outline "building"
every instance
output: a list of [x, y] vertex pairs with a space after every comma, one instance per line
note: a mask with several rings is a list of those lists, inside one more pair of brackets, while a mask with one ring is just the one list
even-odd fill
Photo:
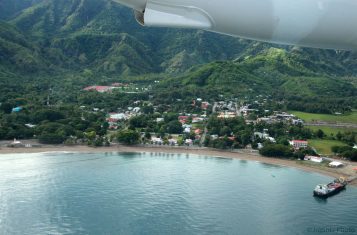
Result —
[[157, 123], [164, 122], [164, 118], [156, 118], [156, 121]]
[[344, 166], [343, 163], [336, 161], [331, 161], [333, 162], [329, 163], [329, 167], [336, 168], [343, 167]]
[[179, 116], [178, 119], [181, 124], [184, 124], [188, 121], [189, 117], [190, 116]]
[[158, 145], [162, 145], [163, 144], [163, 140], [160, 138], [156, 137], [152, 137], [151, 139], [152, 143]]
[[199, 135], [203, 132], [202, 131], [201, 129], [197, 129], [193, 132], [197, 135]]
[[201, 109], [205, 109], [204, 110], [208, 109], [208, 108], [210, 104], [207, 102], [202, 102], [201, 105]]
[[178, 145], [178, 141], [175, 139], [170, 139], [169, 140], [168, 139], [169, 145], [174, 146]]
[[22, 111], [23, 108], [21, 107], [14, 107], [16, 108], [12, 108], [12, 112], [18, 112]]
[[302, 140], [293, 140], [289, 142], [291, 146], [295, 147], [293, 148], [296, 149], [307, 148], [308, 146], [308, 141]]
[[192, 119], [192, 123], [200, 123], [204, 121], [205, 119], [201, 117], [195, 117]]
[[114, 88], [110, 86], [90, 86], [85, 88], [82, 90], [89, 91], [96, 91], [102, 93], [108, 92], [112, 90]]
[[318, 163], [322, 163], [323, 162], [323, 158], [322, 157], [312, 156], [305, 156], [304, 159], [306, 161], [310, 161]]
[[219, 112], [218, 118], [223, 119], [235, 118], [236, 117], [236, 113], [234, 112], [221, 112], [220, 114]]

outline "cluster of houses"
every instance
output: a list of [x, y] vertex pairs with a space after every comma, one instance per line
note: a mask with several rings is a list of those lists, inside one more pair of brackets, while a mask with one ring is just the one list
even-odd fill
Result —
[[130, 118], [141, 114], [141, 108], [139, 107], [128, 107], [127, 110], [126, 110], [122, 112], [117, 112], [109, 113], [107, 118], [106, 119], [109, 125], [109, 129], [114, 130], [118, 129], [120, 122], [123, 121], [129, 120]]
[[265, 117], [258, 118], [257, 120], [258, 124], [260, 122], [264, 122], [268, 124], [272, 124], [282, 122], [288, 123], [294, 125], [304, 124], [302, 120], [297, 118], [295, 115], [284, 112], [278, 112], [274, 111], [274, 115], [272, 115]]
[[267, 140], [271, 142], [272, 143], [276, 143], [276, 142], [275, 138], [271, 137], [269, 134], [267, 129], [264, 129], [263, 132], [254, 132], [254, 138], [259, 138], [263, 140]]
[[[202, 110], [206, 110], [210, 107], [210, 103], [206, 101], [202, 101], [204, 100], [201, 98], [197, 98], [193, 100], [192, 101], [192, 106], [197, 106], [201, 108]], [[180, 99], [177, 101], [181, 101]]]
[[[170, 146], [178, 146], [178, 140], [174, 138], [171, 138], [166, 141], [159, 137], [152, 137], [151, 140], [151, 144], [157, 145], [161, 145], [168, 144]], [[193, 140], [191, 139], [185, 139], [184, 142], [185, 145], [188, 146], [193, 146]]]
[[245, 106], [241, 106], [239, 109], [239, 113], [245, 118], [247, 118], [250, 114], [255, 112], [259, 110], [255, 109], [249, 108], [249, 105], [243, 105]]
[[221, 101], [219, 102], [215, 102], [213, 108], [213, 112], [215, 112], [217, 113], [217, 117], [221, 119], [228, 119], [238, 117], [236, 104], [232, 101]]
[[[272, 143], [276, 143], [276, 142], [275, 138], [271, 137], [268, 132], [268, 129], [264, 129], [263, 132], [254, 132], [254, 139], [258, 138], [262, 140], [267, 140], [271, 142]], [[293, 140], [289, 141], [290, 146], [296, 150], [303, 149], [308, 147], [308, 141], [304, 140]], [[263, 147], [262, 143], [259, 143], [258, 146], [259, 149]]]

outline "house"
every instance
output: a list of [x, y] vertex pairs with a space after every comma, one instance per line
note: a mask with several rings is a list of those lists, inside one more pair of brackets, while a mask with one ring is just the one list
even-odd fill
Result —
[[133, 107], [133, 112], [138, 113], [140, 112], [141, 108], [139, 107], [135, 107], [134, 109]]
[[169, 139], [168, 141], [170, 146], [171, 144], [173, 146], [178, 144], [178, 141], [175, 139]]
[[289, 142], [290, 145], [294, 147], [294, 149], [296, 149], [307, 148], [308, 146], [308, 141], [302, 140], [293, 140]]
[[210, 104], [207, 102], [202, 102], [201, 105], [201, 109], [205, 109], [204, 110], [208, 109], [208, 108]]
[[218, 118], [223, 119], [235, 118], [236, 117], [236, 113], [234, 112], [221, 112], [220, 114], [219, 112]]
[[113, 120], [117, 120], [115, 122], [119, 121], [120, 120], [127, 120], [129, 118], [127, 114], [123, 113], [109, 113], [109, 118]]
[[197, 129], [193, 132], [197, 135], [199, 135], [203, 132], [202, 131], [201, 129]]
[[157, 123], [164, 122], [164, 118], [156, 118], [156, 121]]
[[23, 145], [21, 141], [19, 141], [15, 138], [11, 143], [6, 146], [11, 147], [17, 148], [24, 147], [25, 147], [24, 143]]
[[186, 133], [190, 133], [191, 132], [191, 128], [190, 127], [186, 127], [186, 129], [185, 127], [183, 132]]
[[189, 117], [190, 116], [179, 116], [178, 119], [180, 123], [184, 124], [188, 121]]
[[336, 161], [331, 161], [333, 162], [329, 163], [329, 167], [336, 168], [342, 167], [343, 165], [343, 163]]
[[18, 112], [22, 111], [23, 108], [21, 107], [16, 107], [12, 109], [12, 112]]
[[272, 143], [276, 143], [276, 142], [275, 138], [269, 136], [269, 137], [264, 138], [268, 140]]
[[265, 133], [259, 132], [254, 132], [254, 137], [259, 137], [261, 139], [266, 139], [271, 136], [268, 135], [270, 134], [263, 132]]
[[29, 128], [33, 128], [37, 126], [36, 125], [28, 123], [29, 124], [25, 124], [25, 126]]
[[299, 119], [292, 119], [291, 122], [293, 125], [297, 125], [304, 124], [303, 120]]
[[310, 156], [305, 156], [304, 159], [306, 161], [310, 161], [318, 163], [322, 163], [323, 159], [322, 157]]
[[153, 137], [152, 136], [151, 140], [153, 144], [163, 145], [161, 144], [163, 144], [163, 140], [161, 138]]
[[192, 119], [192, 123], [200, 123], [204, 121], [205, 119], [201, 117], [195, 117]]

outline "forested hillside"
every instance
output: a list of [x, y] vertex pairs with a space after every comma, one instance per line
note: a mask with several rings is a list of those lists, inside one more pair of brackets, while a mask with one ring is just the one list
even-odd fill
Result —
[[175, 29], [141, 27], [135, 22], [131, 11], [109, 0], [25, 0], [21, 1], [1, 0], [0, 42], [0, 71], [1, 83], [5, 85], [1, 89], [2, 93], [0, 102], [7, 100], [9, 87], [16, 86], [13, 91], [21, 95], [36, 92], [32, 86], [47, 87], [56, 87], [57, 91], [65, 92], [68, 87], [79, 89], [84, 86], [118, 80], [129, 81], [146, 81], [163, 80], [158, 89], [165, 93], [165, 86], [175, 86], [179, 89], [185, 89], [215, 94], [223, 93], [243, 96], [261, 94], [270, 95], [277, 99], [290, 99], [289, 105], [297, 109], [314, 111], [316, 104], [308, 108], [308, 103], [321, 102], [327, 105], [321, 111], [337, 106], [348, 109], [356, 106], [356, 93], [357, 57], [356, 53], [330, 50], [305, 49], [294, 47], [280, 46], [238, 39], [202, 31]]

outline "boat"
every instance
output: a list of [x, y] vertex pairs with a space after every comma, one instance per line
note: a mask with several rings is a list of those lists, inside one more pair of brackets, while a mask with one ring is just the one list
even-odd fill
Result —
[[315, 197], [326, 198], [334, 195], [338, 193], [346, 188], [347, 182], [345, 179], [341, 178], [340, 179], [336, 179], [332, 182], [328, 184], [320, 184], [316, 186], [313, 192], [313, 194]]

